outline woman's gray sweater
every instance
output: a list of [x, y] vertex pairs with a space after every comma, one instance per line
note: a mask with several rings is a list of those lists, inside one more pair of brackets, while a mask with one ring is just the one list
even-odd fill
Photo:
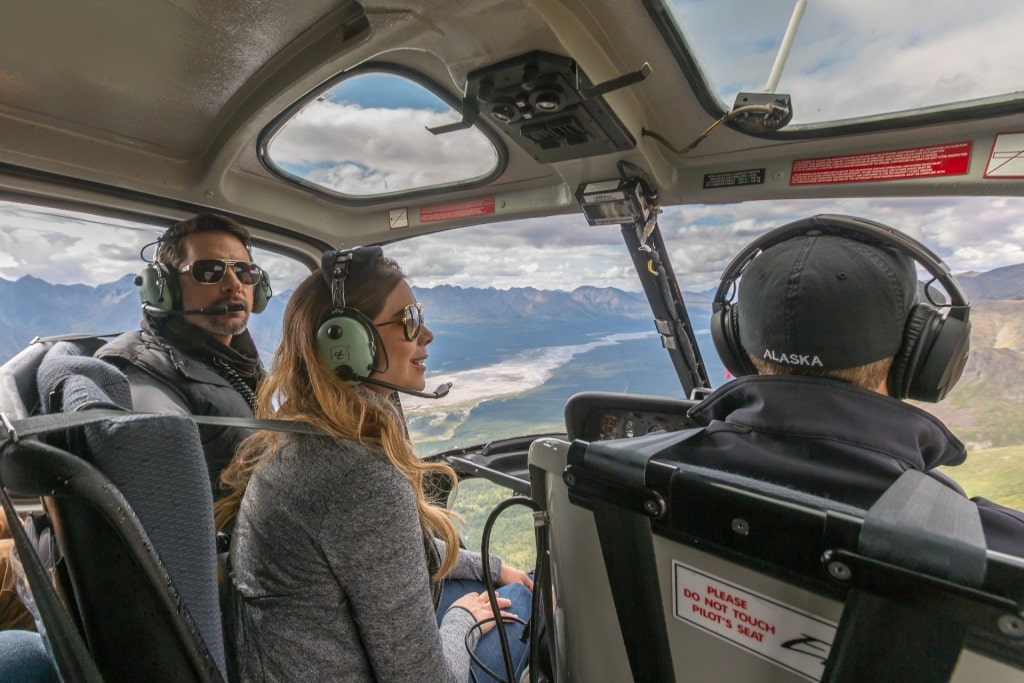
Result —
[[[241, 505], [232, 539], [231, 558], [236, 596], [236, 656], [243, 681], [351, 681], [466, 682], [470, 661], [465, 642], [475, 618], [466, 609], [450, 608], [437, 628], [423, 537], [410, 482], [389, 462], [380, 448], [324, 436], [287, 434], [280, 451], [255, 470]], [[451, 578], [483, 579], [479, 554], [463, 550]], [[500, 575], [501, 561], [492, 557], [491, 573]], [[469, 642], [474, 649], [480, 635], [473, 629]]]

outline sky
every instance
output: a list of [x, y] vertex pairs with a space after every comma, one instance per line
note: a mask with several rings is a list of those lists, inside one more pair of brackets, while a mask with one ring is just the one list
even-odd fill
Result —
[[[981, 271], [1024, 262], [1024, 198], [967, 198], [917, 198], [853, 199], [831, 201], [809, 200], [666, 208], [659, 221], [675, 272], [684, 290], [700, 292], [716, 286], [720, 276], [732, 257], [754, 238], [769, 229], [816, 213], [839, 213], [867, 217], [896, 228], [929, 246], [954, 272]], [[579, 215], [521, 222], [514, 231], [503, 225], [485, 226], [469, 241], [462, 231], [391, 245], [386, 252], [395, 257], [412, 277], [413, 285], [432, 286], [443, 283], [504, 288], [521, 285], [525, 274], [534, 287], [570, 289], [581, 284], [603, 284], [633, 291], [639, 287], [617, 226], [593, 227], [587, 237], [604, 232], [599, 243], [573, 244], [570, 236], [560, 243], [558, 226], [577, 227], [584, 220]], [[452, 249], [460, 250], [458, 262], [443, 256]], [[578, 234], [578, 230], [566, 231], [566, 235]]]
[[[698, 292], [713, 288], [732, 256], [759, 234], [791, 220], [825, 212], [868, 217], [898, 229], [926, 244], [957, 273], [1024, 263], [1024, 198], [963, 197], [959, 198], [888, 198], [767, 202], [667, 208], [658, 220], [682, 289]], [[580, 214], [476, 227], [390, 244], [384, 252], [399, 261], [414, 287], [432, 287], [442, 284], [503, 289], [526, 285], [544, 289], [571, 289], [583, 285], [612, 286], [635, 292], [639, 285], [617, 226], [587, 228], [588, 244], [573, 242], [584, 220]], [[0, 202], [0, 277], [12, 281], [28, 273], [54, 284], [104, 284], [140, 270], [144, 262], [139, 248], [159, 235], [163, 226], [135, 226], [122, 222], [97, 220], [61, 211]], [[277, 292], [292, 288], [307, 272], [304, 265], [259, 251], [256, 258], [270, 274]]]
[[[1024, 41], [1017, 35], [1024, 24], [1024, 4], [1016, 0], [857, 0], [809, 0], [777, 89], [793, 96], [796, 123], [827, 120], [997, 95], [1021, 90], [1019, 65], [1024, 63]], [[885, 223], [923, 241], [957, 273], [1024, 263], [1024, 198], [947, 197], [784, 201], [666, 208], [658, 220], [683, 290], [704, 291], [714, 286], [731, 257], [759, 233], [788, 221], [823, 212], [846, 213]], [[586, 245], [579, 242], [581, 214], [484, 226], [389, 245], [386, 252], [402, 264], [414, 286], [514, 287], [527, 285], [547, 289], [571, 289], [588, 283], [637, 290], [638, 282], [616, 226], [588, 228]], [[467, 156], [454, 137], [425, 135], [441, 146], [427, 151], [397, 130], [395, 106], [400, 89], [375, 90], [368, 81], [323, 98], [300, 118], [291, 134], [281, 134], [271, 146], [272, 156], [283, 166], [327, 184], [348, 182], [353, 192], [377, 192], [390, 176], [394, 185], [419, 182], [425, 170], [445, 166], [453, 175], [475, 176], [488, 170], [466, 164]], [[114, 281], [143, 267], [140, 246], [155, 239], [164, 226], [143, 226], [0, 201], [0, 277], [11, 281], [28, 273], [53, 283], [94, 285]], [[685, 23], [684, 33], [694, 46], [714, 90], [728, 107], [738, 92], [762, 90], [793, 10], [794, 0], [676, 0], [669, 5]], [[306, 272], [302, 265], [268, 253], [257, 254], [279, 292], [292, 287]], [[353, 106], [387, 124], [392, 134], [385, 139], [349, 125]], [[403, 101], [424, 106], [425, 112], [408, 118], [420, 132], [439, 115], [437, 104], [410, 91]], [[344, 145], [327, 145], [315, 131], [326, 125], [348, 126]]]
[[[1024, 21], [1024, 3], [1008, 0], [808, 0], [775, 91], [793, 95], [794, 123], [840, 119], [1021, 91], [1019, 66], [1024, 60], [1024, 43], [1019, 37]], [[669, 0], [669, 5], [720, 98], [731, 106], [737, 92], [763, 91], [795, 8], [796, 0]]]

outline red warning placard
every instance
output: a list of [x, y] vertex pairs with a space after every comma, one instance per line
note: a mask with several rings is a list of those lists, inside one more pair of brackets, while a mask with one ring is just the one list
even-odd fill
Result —
[[674, 616], [679, 619], [715, 635], [753, 654], [812, 681], [820, 681], [837, 628], [835, 623], [747, 589], [677, 561], [673, 561]]
[[436, 205], [419, 208], [419, 221], [422, 223], [493, 214], [495, 210], [495, 202], [494, 197], [482, 199]]
[[850, 155], [795, 160], [791, 165], [790, 186], [897, 180], [963, 174], [968, 172], [972, 143], [967, 141], [946, 144]]

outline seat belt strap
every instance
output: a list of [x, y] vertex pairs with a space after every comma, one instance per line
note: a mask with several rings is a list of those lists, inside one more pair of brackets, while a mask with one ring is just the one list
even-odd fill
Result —
[[[866, 557], [976, 588], [981, 586], [986, 574], [986, 543], [977, 508], [974, 503], [921, 472], [909, 471], [904, 473], [867, 512], [858, 541], [858, 553]], [[967, 629], [964, 624], [900, 602], [895, 585], [893, 596], [884, 596], [853, 588], [848, 594], [833, 646], [822, 679], [822, 683], [855, 683], [872, 680], [884, 680], [888, 683], [947, 683], [962, 651]]]
[[591, 503], [620, 629], [635, 683], [671, 683], [675, 681], [653, 544], [653, 538], [649, 518], [596, 498]]
[[[159, 413], [140, 413], [118, 409], [105, 409], [89, 409], [71, 413], [55, 413], [38, 415], [17, 419], [10, 419], [5, 413], [0, 413], [0, 422], [9, 440], [15, 442], [21, 439], [63, 429], [68, 429], [132, 415], [159, 415]], [[323, 432], [305, 423], [285, 420], [173, 414], [165, 414], [189, 419], [198, 424], [282, 431], [310, 434], [322, 434]]]

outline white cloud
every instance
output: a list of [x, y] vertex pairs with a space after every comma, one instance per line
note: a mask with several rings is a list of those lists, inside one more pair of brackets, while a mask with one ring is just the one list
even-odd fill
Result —
[[[673, 266], [683, 290], [702, 291], [716, 286], [722, 272], [735, 254], [761, 233], [788, 222], [819, 213], [837, 213], [869, 218], [897, 229], [926, 244], [956, 272], [979, 271], [1024, 262], [1024, 199], [972, 197], [964, 198], [889, 198], [755, 202], [727, 205], [670, 207], [660, 216], [660, 224]], [[640, 287], [617, 226], [602, 228], [580, 227], [577, 215], [517, 222], [515, 231], [509, 223], [449, 232], [388, 245], [386, 253], [399, 261], [415, 286], [428, 287], [446, 283], [464, 286], [508, 288], [528, 284], [538, 287], [571, 289], [584, 284], [601, 284], [635, 291]], [[525, 272], [534, 273], [529, 282], [522, 280]], [[599, 236], [597, 245], [588, 241]]]
[[54, 209], [43, 209], [21, 205], [0, 203], [0, 272], [0, 277], [11, 280], [30, 274], [55, 284], [89, 283], [94, 284], [113, 281], [140, 268], [139, 248], [159, 234], [159, 230], [119, 220], [93, 217]]
[[[867, 217], [895, 228], [923, 242], [947, 262], [953, 272], [983, 271], [1024, 262], [1024, 198], [942, 197], [780, 201], [668, 207], [659, 220], [670, 258], [683, 290], [702, 291], [715, 287], [722, 271], [737, 252], [759, 234], [785, 223], [817, 213], [838, 213]], [[589, 227], [579, 215], [565, 215], [455, 230], [389, 244], [384, 251], [399, 262], [415, 287], [450, 284], [468, 287], [571, 289], [583, 285], [611, 286], [627, 290], [639, 290], [639, 283], [617, 226]], [[60, 284], [110, 282], [141, 269], [140, 246], [155, 239], [161, 229], [0, 202], [0, 277], [11, 280], [29, 274]], [[257, 251], [257, 259], [271, 275], [275, 291], [291, 290], [308, 272], [304, 266], [284, 256]]]
[[[15, 280], [25, 275], [32, 275], [53, 284], [83, 284], [94, 285], [112, 282], [141, 270], [145, 263], [142, 252], [143, 247], [155, 241], [166, 226], [155, 226], [67, 211], [0, 202], [0, 278]], [[272, 284], [276, 292], [292, 288], [310, 271], [301, 264], [290, 258], [257, 249], [254, 257], [272, 275]], [[145, 250], [145, 259], [153, 258], [152, 246]]]
[[452, 114], [408, 108], [370, 108], [319, 100], [302, 111], [279, 132], [269, 145], [269, 156], [278, 164], [313, 182], [346, 194], [376, 194], [441, 184], [480, 177], [493, 170], [497, 162], [497, 155], [491, 143], [474, 128], [438, 135], [431, 134], [426, 128], [445, 125], [457, 120]]
[[[934, 0], [926, 3], [885, 0], [811, 0], [807, 5], [777, 90], [793, 96], [794, 122], [834, 120], [1021, 91], [1018, 66], [1024, 59], [1024, 42], [1019, 39], [1020, 26], [1024, 25], [1024, 5], [1014, 0]], [[757, 92], [763, 91], [794, 7], [793, 0], [752, 3], [745, 0], [676, 0], [672, 5], [719, 96], [730, 107], [738, 91]], [[728, 26], [728, 34], [723, 37], [722, 26]]]
[[[392, 244], [386, 248], [386, 253], [400, 263], [414, 285], [420, 287], [453, 284], [466, 287], [495, 287], [501, 289], [524, 286], [552, 289], [571, 289], [583, 285], [604, 285], [636, 290], [637, 282], [617, 226], [610, 227], [613, 242], [594, 245], [578, 241], [596, 233], [589, 232], [580, 233], [580, 217], [563, 217], [516, 222], [523, 235], [500, 224], [447, 232]], [[578, 240], [575, 245], [560, 227], [569, 222], [576, 223], [573, 232]], [[552, 237], [550, 244], [538, 239], [537, 225], [543, 225]], [[584, 225], [583, 231], [592, 230]]]

